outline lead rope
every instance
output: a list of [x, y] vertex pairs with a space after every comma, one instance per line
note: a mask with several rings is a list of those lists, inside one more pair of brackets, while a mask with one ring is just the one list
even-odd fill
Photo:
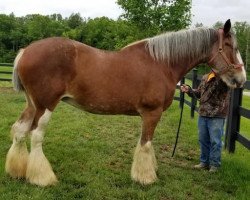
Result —
[[181, 124], [182, 120], [183, 111], [184, 105], [184, 101], [181, 105], [181, 110], [180, 114], [179, 123], [176, 135], [176, 139], [174, 147], [172, 154], [172, 158], [174, 156], [178, 141], [180, 129]]
[[[180, 128], [182, 120], [183, 112], [184, 104], [184, 100], [183, 103], [181, 105], [181, 109], [179, 121], [178, 128], [176, 134], [176, 139], [174, 147], [172, 154], [171, 158], [172, 157], [174, 156], [178, 141], [179, 137]], [[194, 97], [197, 99], [199, 99], [197, 97], [193, 92]], [[186, 85], [191, 89], [191, 87], [189, 85], [185, 84]], [[182, 98], [185, 99], [185, 98], [186, 97]]]

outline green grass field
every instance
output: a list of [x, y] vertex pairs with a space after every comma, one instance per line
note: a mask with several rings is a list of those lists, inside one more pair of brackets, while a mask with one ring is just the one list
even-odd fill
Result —
[[[158, 182], [148, 186], [142, 186], [130, 180], [130, 171], [134, 149], [139, 138], [141, 127], [140, 117], [94, 115], [79, 110], [64, 103], [60, 103], [53, 114], [45, 136], [44, 151], [60, 182], [56, 186], [43, 188], [31, 185], [24, 180], [14, 180], [4, 173], [5, 156], [11, 144], [9, 132], [12, 125], [18, 117], [25, 105], [25, 99], [23, 93], [15, 93], [8, 87], [11, 83], [0, 83], [0, 93], [0, 199], [6, 200], [13, 199], [24, 200], [31, 199], [46, 200], [63, 199], [67, 200], [74, 199], [105, 200], [122, 199], [126, 200], [133, 199], [157, 200], [216, 199], [220, 200], [229, 199], [249, 199], [250, 193], [250, 151], [237, 143], [235, 154], [230, 154], [223, 150], [221, 170], [215, 174], [211, 174], [207, 171], [195, 171], [192, 166], [199, 162], [199, 147], [197, 139], [197, 113], [194, 119], [190, 118], [189, 108], [185, 106], [179, 141], [175, 157], [171, 158], [180, 111], [178, 107], [178, 102], [174, 101], [171, 107], [164, 114], [156, 130], [153, 142], [158, 162]], [[241, 129], [250, 139], [250, 121], [244, 118]], [[244, 97], [243, 105], [250, 110], [250, 97]]]

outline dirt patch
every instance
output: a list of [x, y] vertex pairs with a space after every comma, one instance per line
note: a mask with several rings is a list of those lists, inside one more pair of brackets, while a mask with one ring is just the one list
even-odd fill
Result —
[[14, 87], [0, 87], [0, 92], [11, 93], [14, 91], [13, 88]]

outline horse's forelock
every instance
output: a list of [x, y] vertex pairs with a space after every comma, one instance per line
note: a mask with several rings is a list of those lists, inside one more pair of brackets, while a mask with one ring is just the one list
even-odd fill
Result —
[[181, 59], [187, 59], [188, 62], [196, 58], [199, 58], [208, 54], [211, 50], [211, 48], [216, 36], [216, 30], [207, 28], [197, 28], [190, 30], [183, 30], [176, 32], [170, 32], [151, 38], [147, 39], [147, 47], [149, 50], [151, 56], [157, 60], [166, 60], [170, 64], [177, 63]]

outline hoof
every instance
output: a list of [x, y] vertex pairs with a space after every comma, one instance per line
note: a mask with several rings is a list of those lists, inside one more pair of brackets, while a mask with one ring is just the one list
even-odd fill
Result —
[[142, 184], [142, 185], [146, 185], [154, 183], [157, 179], [156, 171], [157, 167], [156, 160], [153, 148], [150, 141], [145, 144], [146, 145], [141, 146], [141, 145], [139, 142], [138, 144], [135, 151], [134, 158], [131, 170], [131, 174], [132, 180], [133, 180]]
[[26, 177], [27, 181], [33, 184], [40, 186], [46, 186], [55, 185], [58, 181], [55, 175], [49, 162], [42, 152], [37, 150], [34, 150], [30, 155], [28, 160], [28, 164], [26, 173]]
[[27, 164], [28, 160], [28, 156], [29, 154], [26, 145], [27, 144], [19, 145], [12, 144], [12, 145], [8, 152], [6, 157], [5, 170], [11, 177], [16, 178], [24, 178], [26, 175]]

